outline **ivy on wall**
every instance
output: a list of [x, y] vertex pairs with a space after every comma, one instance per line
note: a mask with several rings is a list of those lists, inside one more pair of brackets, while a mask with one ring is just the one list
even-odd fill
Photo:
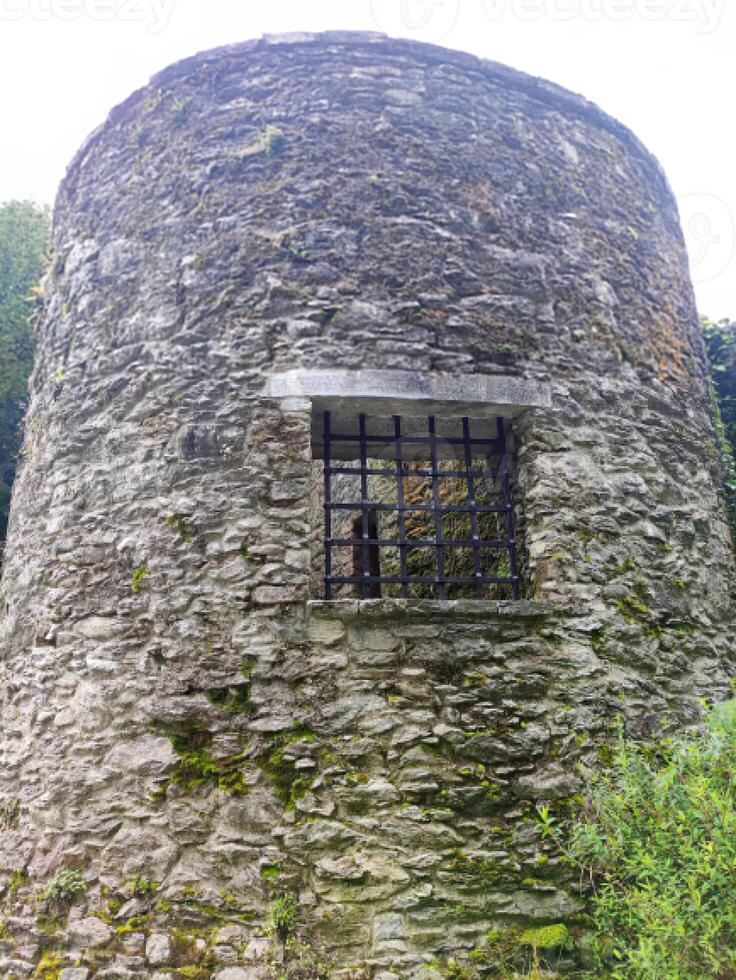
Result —
[[32, 368], [34, 340], [30, 321], [38, 295], [38, 285], [43, 273], [50, 223], [49, 208], [25, 201], [11, 201], [0, 205], [0, 542], [5, 538], [11, 489], [15, 471], [15, 462], [19, 446], [19, 429], [26, 406], [28, 378]]

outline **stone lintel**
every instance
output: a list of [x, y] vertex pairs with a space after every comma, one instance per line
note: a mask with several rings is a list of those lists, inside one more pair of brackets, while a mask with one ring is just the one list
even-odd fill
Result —
[[[332, 432], [357, 434], [359, 430], [359, 415], [363, 413], [372, 418], [372, 434], [386, 436], [385, 446], [372, 444], [372, 456], [385, 459], [393, 456], [393, 422], [390, 416], [401, 415], [404, 420], [403, 435], [407, 438], [426, 430], [428, 415], [451, 422], [443, 426], [442, 437], [461, 437], [463, 416], [476, 420], [471, 432], [474, 438], [495, 438], [497, 434], [497, 417], [512, 419], [531, 408], [551, 408], [551, 385], [541, 382], [500, 375], [464, 375], [424, 374], [409, 371], [343, 370], [308, 370], [296, 369], [269, 377], [263, 392], [265, 397], [279, 400], [283, 411], [289, 411], [294, 404], [312, 406], [312, 450], [314, 459], [324, 458], [322, 413], [328, 411], [332, 414]], [[337, 441], [331, 446], [332, 459], [351, 460], [359, 458], [358, 442]], [[448, 441], [441, 445], [442, 458], [454, 458], [455, 453]], [[412, 447], [416, 459], [421, 455], [416, 445]]]
[[278, 399], [310, 399], [314, 411], [330, 409], [338, 414], [363, 412], [383, 415], [410, 414], [413, 408], [419, 414], [433, 414], [440, 417], [455, 417], [466, 415], [481, 418], [514, 417], [531, 408], [550, 408], [552, 404], [551, 387], [548, 383], [501, 375], [468, 375], [462, 376], [386, 370], [308, 370], [297, 369], [273, 375], [268, 379], [263, 394], [267, 397]]

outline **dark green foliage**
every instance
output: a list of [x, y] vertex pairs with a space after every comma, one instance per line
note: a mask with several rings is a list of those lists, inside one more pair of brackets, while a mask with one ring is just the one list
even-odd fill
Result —
[[724, 491], [735, 539], [736, 537], [736, 418], [736, 324], [724, 320], [716, 323], [703, 317], [701, 325], [709, 356], [713, 384], [711, 409], [716, 435], [718, 453], [723, 473]]
[[34, 292], [42, 276], [49, 233], [49, 211], [30, 202], [13, 201], [0, 205], [0, 540], [5, 540], [9, 503], [19, 439], [18, 431], [26, 405], [27, 383], [32, 367], [34, 342], [29, 322], [38, 295]]
[[714, 322], [703, 317], [701, 324], [711, 365], [712, 376], [718, 399], [726, 436], [732, 445], [736, 445], [736, 324], [725, 320]]
[[598, 780], [593, 789], [589, 815], [573, 828], [568, 855], [586, 869], [596, 884], [590, 910], [596, 930], [595, 949], [603, 976], [644, 980], [699, 980], [706, 977], [736, 977], [736, 701], [729, 701], [710, 712], [705, 733], [682, 734], [645, 751], [620, 736], [610, 772]]

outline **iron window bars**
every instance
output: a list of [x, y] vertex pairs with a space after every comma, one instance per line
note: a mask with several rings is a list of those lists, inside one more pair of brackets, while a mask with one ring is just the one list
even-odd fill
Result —
[[[472, 438], [469, 417], [462, 418], [462, 438], [438, 437], [436, 417], [429, 416], [426, 436], [402, 433], [402, 416], [393, 416], [393, 435], [368, 435], [365, 414], [359, 414], [358, 434], [333, 432], [331, 412], [323, 412], [325, 544], [325, 597], [332, 600], [335, 586], [354, 584], [363, 598], [381, 596], [381, 585], [400, 585], [401, 597], [409, 597], [411, 585], [431, 586], [437, 599], [448, 599], [448, 586], [473, 586], [476, 599], [484, 599], [490, 586], [510, 586], [514, 600], [520, 599], [520, 581], [518, 570], [505, 419], [498, 418], [496, 438]], [[467, 549], [472, 552], [473, 575], [452, 576], [446, 573], [447, 548]], [[334, 500], [333, 477], [347, 474], [360, 481], [360, 501]], [[412, 512], [426, 512], [434, 527], [433, 538], [414, 539], [407, 535], [407, 516]], [[431, 481], [431, 504], [418, 504], [406, 498], [405, 480], [418, 477]], [[434, 549], [434, 576], [411, 574], [409, 556], [416, 549]], [[443, 514], [469, 514], [470, 536], [447, 538], [443, 532]], [[370, 500], [368, 479], [375, 475], [395, 483], [395, 501]], [[463, 504], [446, 504], [442, 498], [442, 480], [461, 480], [467, 499]], [[353, 548], [353, 575], [332, 574], [335, 548]], [[336, 512], [351, 511], [360, 514], [352, 526], [352, 537], [333, 537]], [[503, 537], [483, 540], [479, 527], [479, 515], [497, 514]], [[508, 574], [485, 574], [483, 557], [490, 552], [507, 555]], [[410, 469], [405, 459], [406, 446], [418, 446], [428, 459], [429, 469]], [[334, 445], [358, 447], [359, 466], [333, 465], [333, 449], [340, 459], [345, 456]], [[380, 561], [381, 548], [398, 552], [398, 574], [381, 574]], [[396, 515], [397, 535], [381, 537], [375, 517], [386, 512]], [[495, 485], [497, 503], [489, 504], [477, 503], [478, 484], [490, 480]], [[439, 467], [438, 444], [452, 446], [453, 468], [444, 470]], [[392, 457], [381, 469], [369, 466], [370, 446]], [[475, 468], [474, 452], [487, 460], [481, 468]], [[496, 468], [492, 468], [494, 458], [499, 462]]]

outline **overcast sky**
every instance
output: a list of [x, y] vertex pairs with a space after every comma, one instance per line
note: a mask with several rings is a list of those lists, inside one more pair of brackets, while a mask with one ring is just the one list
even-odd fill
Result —
[[29, 198], [51, 202], [67, 163], [88, 132], [102, 122], [110, 109], [167, 64], [200, 50], [272, 32], [335, 29], [376, 29], [469, 51], [547, 78], [585, 95], [629, 126], [660, 159], [678, 196], [701, 311], [715, 318], [736, 318], [736, 112], [736, 3], [725, 0], [0, 0], [0, 130], [4, 142], [0, 165], [0, 199]]

